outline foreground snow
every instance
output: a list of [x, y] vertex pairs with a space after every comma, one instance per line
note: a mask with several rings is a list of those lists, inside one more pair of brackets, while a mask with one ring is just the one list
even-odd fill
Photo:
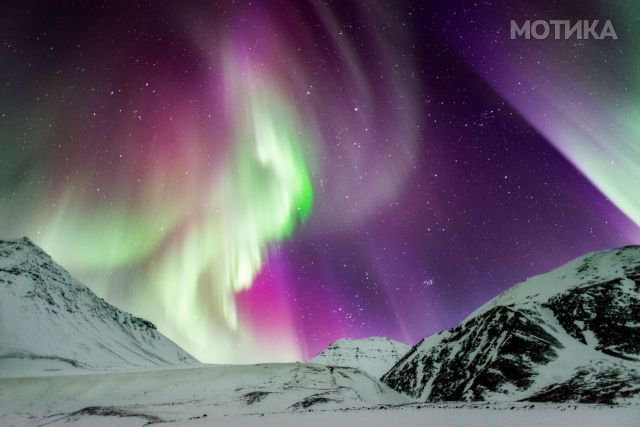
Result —
[[640, 405], [578, 405], [566, 403], [460, 403], [414, 404], [357, 369], [307, 364], [269, 364], [245, 366], [209, 366], [164, 370], [153, 370], [113, 373], [12, 378], [0, 378], [0, 426], [140, 426], [158, 423], [173, 425], [206, 426], [210, 425], [239, 426], [422, 426], [597, 426], [640, 426]]
[[[0, 426], [75, 422], [89, 418], [101, 420], [118, 417], [119, 421], [140, 423], [164, 421], [186, 421], [206, 414], [210, 417], [239, 414], [305, 411], [309, 409], [336, 409], [408, 403], [409, 400], [363, 372], [352, 368], [334, 368], [318, 364], [282, 364], [211, 366], [157, 370], [147, 370], [113, 373], [4, 378], [0, 379]], [[95, 425], [94, 421], [86, 421], [84, 425]]]
[[[607, 427], [622, 426], [627, 427], [640, 426], [640, 408], [636, 406], [617, 408], [581, 405], [519, 404], [504, 405], [494, 404], [472, 405], [474, 404], [451, 404], [396, 407], [384, 409], [379, 408], [347, 411], [328, 411], [288, 414], [270, 414], [262, 416], [235, 416], [225, 417], [222, 424], [226, 427], [253, 427], [325, 426], [340, 427], [356, 426], [379, 427], [395, 426], [464, 427], [547, 427], [552, 426]], [[202, 419], [192, 421], [187, 425], [201, 426], [215, 424]]]
[[131, 404], [126, 408], [114, 406], [101, 406], [86, 408], [70, 414], [57, 414], [46, 419], [29, 419], [12, 415], [0, 415], [0, 424], [4, 426], [88, 426], [99, 427], [122, 426], [141, 426], [159, 424], [174, 426], [182, 426], [269, 427], [325, 426], [338, 427], [364, 426], [371, 427], [404, 426], [491, 427], [547, 427], [551, 426], [602, 427], [629, 427], [640, 426], [640, 406], [636, 405], [613, 407], [605, 405], [585, 405], [538, 403], [466, 403], [412, 404], [393, 406], [384, 405], [368, 408], [321, 410], [308, 409], [303, 411], [238, 413], [234, 410], [228, 415], [225, 406], [211, 402], [211, 406], [192, 407], [187, 403], [168, 403], [163, 410], [163, 417], [145, 412], [144, 405]]

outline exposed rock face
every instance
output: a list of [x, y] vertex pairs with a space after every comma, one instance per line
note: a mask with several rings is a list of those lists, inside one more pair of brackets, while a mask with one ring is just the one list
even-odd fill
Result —
[[550, 299], [545, 305], [551, 309], [564, 329], [575, 339], [598, 350], [610, 355], [630, 360], [640, 361], [640, 295], [639, 291], [640, 277], [640, 271], [636, 271], [628, 277], [615, 279], [599, 284], [592, 285], [587, 288], [574, 289]]
[[159, 332], [152, 323], [122, 311], [110, 305], [72, 277], [43, 251], [25, 238], [13, 241], [0, 241], [0, 372], [2, 376], [23, 375], [45, 371], [84, 369], [105, 370], [180, 365], [198, 363], [195, 359]]
[[634, 246], [589, 254], [551, 272], [530, 279], [506, 291], [478, 309], [457, 327], [427, 338], [418, 344], [381, 379], [396, 390], [423, 401], [468, 400], [513, 400], [603, 402], [610, 403], [639, 399], [640, 392], [640, 247]]
[[378, 379], [398, 362], [411, 348], [409, 345], [384, 337], [371, 337], [363, 339], [350, 339], [346, 338], [337, 340], [331, 344], [324, 350], [308, 362], [334, 366], [353, 367], [361, 370]]

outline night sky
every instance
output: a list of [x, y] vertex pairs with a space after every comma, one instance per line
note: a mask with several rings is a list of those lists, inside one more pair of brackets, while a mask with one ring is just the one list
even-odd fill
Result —
[[[625, 1], [541, 2], [539, 7], [528, 1], [360, 1], [24, 1], [0, 4], [0, 238], [28, 236], [89, 287], [115, 305], [153, 321], [160, 330], [203, 361], [226, 363], [303, 360], [339, 337], [386, 336], [412, 344], [427, 335], [455, 325], [478, 306], [518, 281], [554, 268], [586, 252], [640, 242], [640, 9]], [[619, 40], [510, 40], [510, 19], [611, 19]]]

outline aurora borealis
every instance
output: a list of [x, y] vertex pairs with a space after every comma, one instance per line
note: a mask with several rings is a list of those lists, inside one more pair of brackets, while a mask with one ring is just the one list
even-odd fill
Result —
[[[640, 242], [640, 207], [636, 188], [640, 180], [638, 62], [639, 12], [624, 2], [557, 3], [539, 8], [523, 1], [501, 5], [485, 2], [358, 2], [202, 1], [27, 2], [0, 5], [0, 231], [3, 239], [27, 235], [110, 303], [153, 321], [161, 331], [203, 361], [225, 363], [303, 360], [337, 338], [383, 335], [410, 343], [457, 323], [480, 304], [521, 279], [548, 270], [588, 251]], [[619, 39], [614, 41], [509, 40], [509, 20], [533, 16], [613, 20]]]

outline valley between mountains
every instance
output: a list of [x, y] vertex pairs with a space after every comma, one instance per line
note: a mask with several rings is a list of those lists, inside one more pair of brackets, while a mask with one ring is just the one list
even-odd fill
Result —
[[158, 331], [152, 323], [113, 307], [75, 279], [30, 240], [0, 241], [0, 425], [148, 425], [164, 423], [179, 425], [391, 425], [609, 425], [640, 426], [640, 247], [634, 246], [588, 254], [550, 272], [519, 283], [477, 309], [458, 326], [425, 338], [413, 346], [383, 337], [337, 340], [308, 362], [248, 365], [203, 365]]

